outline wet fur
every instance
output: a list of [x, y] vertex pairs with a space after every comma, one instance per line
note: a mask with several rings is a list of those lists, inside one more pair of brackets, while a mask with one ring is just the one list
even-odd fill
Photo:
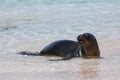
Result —
[[78, 39], [79, 44], [82, 46], [81, 51], [82, 57], [87, 58], [99, 58], [100, 56], [100, 52], [98, 44], [96, 39], [94, 35], [90, 33], [86, 33], [79, 35], [77, 39]]

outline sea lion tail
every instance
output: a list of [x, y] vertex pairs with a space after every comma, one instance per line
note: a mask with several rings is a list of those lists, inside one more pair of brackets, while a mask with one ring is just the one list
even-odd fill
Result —
[[16, 53], [18, 54], [30, 56], [40, 56], [39, 53], [40, 52], [31, 52], [24, 51]]

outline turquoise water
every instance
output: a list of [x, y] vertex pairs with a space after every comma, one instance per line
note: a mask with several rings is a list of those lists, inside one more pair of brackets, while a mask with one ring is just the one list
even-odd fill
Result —
[[56, 4], [65, 3], [88, 3], [101, 2], [120, 2], [119, 0], [1, 0], [0, 3], [34, 3], [38, 2], [39, 3], [44, 4], [51, 3], [49, 4], [58, 3]]
[[[95, 35], [97, 39], [101, 41], [104, 40], [117, 39], [115, 40], [120, 39], [120, 6], [119, 0], [0, 0], [0, 47], [1, 47], [0, 51], [6, 53], [10, 51], [23, 50], [30, 50], [31, 45], [33, 47], [32, 48], [38, 46], [37, 50], [42, 48], [47, 44], [53, 41], [61, 39], [65, 39], [76, 40], [76, 37], [80, 34], [87, 32], [89, 32]], [[5, 47], [8, 48], [6, 52]], [[16, 45], [17, 46], [19, 47], [17, 49]]]
[[11, 7], [20, 5], [24, 6], [22, 5], [46, 5], [59, 4], [80, 4], [93, 3], [119, 3], [120, 1], [120, 0], [0, 0], [0, 7]]

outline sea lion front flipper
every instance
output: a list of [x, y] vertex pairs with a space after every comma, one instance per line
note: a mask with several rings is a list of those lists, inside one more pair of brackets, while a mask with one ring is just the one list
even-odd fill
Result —
[[72, 58], [76, 56], [76, 55], [80, 56], [79, 50], [81, 49], [81, 46], [78, 46], [78, 49], [74, 51], [74, 52], [67, 55], [68, 56], [63, 57], [63, 60], [71, 59]]
[[80, 52], [79, 52], [82, 47], [83, 46], [79, 45], [78, 48], [74, 53], [74, 55], [77, 51], [77, 55], [76, 56], [80, 57]]
[[67, 56], [63, 57], [63, 60], [67, 60], [72, 58], [73, 57], [74, 57], [73, 53], [68, 54]]
[[80, 57], [80, 53], [78, 52], [76, 56], [79, 57]]

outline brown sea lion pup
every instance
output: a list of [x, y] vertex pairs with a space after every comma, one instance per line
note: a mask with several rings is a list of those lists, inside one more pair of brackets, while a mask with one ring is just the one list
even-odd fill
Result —
[[78, 41], [81, 46], [81, 53], [82, 57], [87, 58], [99, 58], [100, 56], [100, 52], [98, 44], [96, 39], [95, 36], [90, 33], [85, 33], [80, 35], [77, 37], [77, 39]]

